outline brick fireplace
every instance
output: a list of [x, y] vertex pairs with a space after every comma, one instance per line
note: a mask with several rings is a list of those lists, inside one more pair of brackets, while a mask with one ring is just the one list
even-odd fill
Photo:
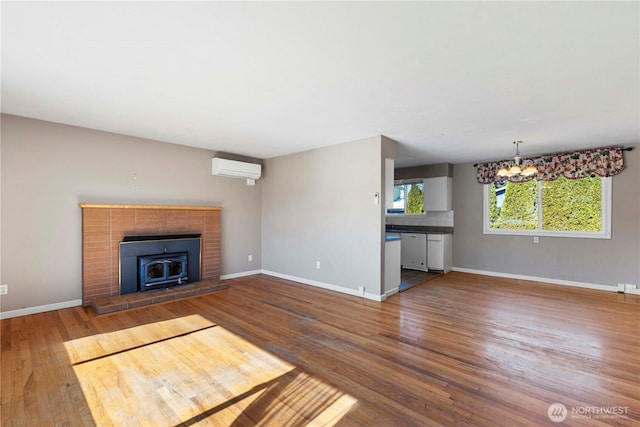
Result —
[[200, 280], [220, 281], [220, 223], [221, 207], [208, 206], [123, 205], [82, 203], [82, 267], [82, 299], [84, 307], [91, 305], [93, 300], [100, 297], [120, 295], [119, 248], [124, 236], [188, 234], [196, 233], [201, 235], [201, 253]]

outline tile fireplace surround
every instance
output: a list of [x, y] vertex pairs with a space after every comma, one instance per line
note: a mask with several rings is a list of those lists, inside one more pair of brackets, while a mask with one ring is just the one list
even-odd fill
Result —
[[82, 213], [82, 296], [83, 306], [90, 306], [95, 298], [120, 295], [119, 282], [119, 246], [124, 236], [147, 235], [185, 234], [195, 233], [201, 234], [201, 266], [200, 281], [220, 281], [220, 223], [221, 207], [207, 206], [126, 205], [81, 203]]

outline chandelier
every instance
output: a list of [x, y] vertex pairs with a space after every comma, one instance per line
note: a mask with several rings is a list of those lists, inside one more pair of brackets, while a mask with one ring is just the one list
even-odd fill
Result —
[[519, 140], [512, 143], [516, 145], [516, 154], [514, 157], [514, 164], [510, 168], [502, 167], [497, 171], [497, 176], [502, 177], [506, 177], [508, 178], [519, 175], [526, 176], [530, 176], [536, 174], [538, 171], [535, 165], [531, 164], [523, 169], [521, 167], [521, 157], [519, 151], [519, 145], [524, 142]]

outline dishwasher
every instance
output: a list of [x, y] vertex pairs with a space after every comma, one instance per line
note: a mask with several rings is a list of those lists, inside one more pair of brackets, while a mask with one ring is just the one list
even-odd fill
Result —
[[419, 233], [402, 233], [401, 242], [401, 260], [402, 268], [415, 269], [417, 270], [428, 271], [427, 262], [427, 235]]

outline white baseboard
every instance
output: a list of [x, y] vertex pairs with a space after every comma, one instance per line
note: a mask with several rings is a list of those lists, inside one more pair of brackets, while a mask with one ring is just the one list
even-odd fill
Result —
[[[358, 290], [316, 281], [266, 270], [253, 270], [225, 275], [221, 275], [221, 280], [231, 279], [260, 274], [264, 274], [292, 281], [346, 294], [357, 296], [376, 301], [383, 301], [389, 296], [397, 292], [392, 290], [384, 295], [377, 295], [365, 292], [362, 296]], [[68, 301], [19, 309], [4, 312], [0, 311], [0, 319], [5, 319], [50, 311], [78, 306], [82, 306], [82, 299]]]
[[453, 267], [453, 271], [475, 274], [497, 277], [509, 278], [513, 279], [533, 281], [553, 284], [566, 286], [570, 286], [590, 289], [617, 292], [617, 288], [614, 286], [610, 286], [598, 284], [579, 282], [532, 276], [514, 274], [490, 271]]
[[390, 290], [386, 292], [385, 291], [384, 298], [385, 299], [399, 292], [399, 288], [397, 287], [395, 288]]
[[268, 275], [296, 282], [321, 288], [354, 296], [364, 297], [364, 298], [380, 302], [386, 300], [386, 295], [378, 295], [365, 292], [363, 296], [358, 290], [312, 280], [290, 275], [275, 272], [267, 270], [262, 270], [261, 273]]
[[[275, 272], [267, 270], [254, 270], [224, 275], [220, 276], [222, 280], [242, 277], [259, 274], [264, 274], [292, 281], [325, 289], [354, 296], [360, 296], [372, 300], [380, 302], [393, 295], [398, 292], [397, 288], [391, 290], [382, 295], [378, 295], [366, 292], [362, 296], [358, 290], [312, 280], [290, 275]], [[532, 281], [606, 291], [617, 292], [617, 287], [597, 284], [562, 280], [540, 277], [514, 274], [465, 268], [453, 267], [453, 271], [490, 276]], [[73, 300], [50, 304], [7, 311], [0, 311], [0, 319], [5, 319], [78, 306], [82, 306], [82, 299]]]
[[51, 304], [25, 308], [2, 312], [0, 312], [0, 319], [6, 319], [15, 317], [28, 315], [61, 309], [79, 306], [83, 305], [81, 299], [76, 300], [72, 300]]
[[242, 272], [223, 275], [220, 276], [220, 279], [223, 280], [231, 279], [248, 276], [259, 274], [261, 274], [263, 270], [251, 270], [253, 271], [248, 271]]

